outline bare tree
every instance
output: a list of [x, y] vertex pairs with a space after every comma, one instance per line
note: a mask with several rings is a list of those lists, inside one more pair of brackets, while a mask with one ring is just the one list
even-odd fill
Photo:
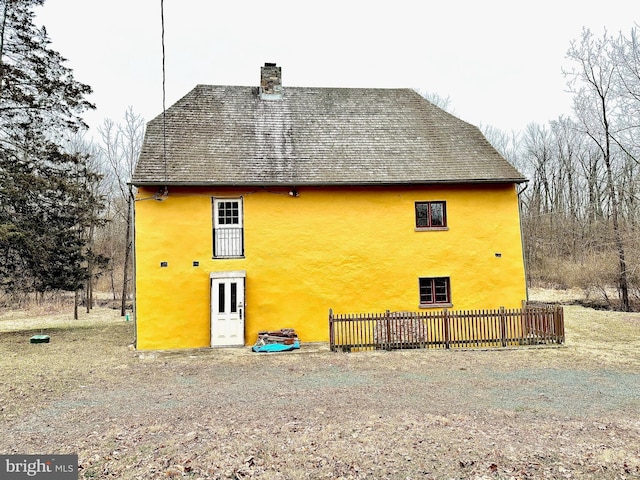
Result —
[[614, 239], [618, 257], [618, 286], [622, 310], [630, 311], [629, 294], [625, 248], [620, 227], [619, 210], [619, 198], [614, 179], [614, 152], [611, 144], [615, 141], [616, 130], [612, 120], [619, 103], [614, 88], [618, 73], [617, 65], [611, 55], [612, 38], [605, 32], [601, 38], [596, 38], [589, 29], [584, 29], [579, 42], [573, 41], [566, 55], [578, 65], [572, 70], [564, 73], [569, 79], [568, 84], [574, 94], [574, 111], [583, 130], [598, 148], [605, 166], [606, 177]]
[[144, 120], [129, 107], [125, 113], [123, 124], [116, 124], [110, 119], [105, 120], [99, 130], [102, 140], [102, 153], [105, 158], [111, 174], [115, 190], [118, 198], [113, 203], [116, 214], [125, 224], [125, 239], [123, 267], [123, 280], [121, 302], [121, 316], [125, 315], [127, 298], [129, 297], [132, 247], [132, 210], [135, 192], [129, 183], [139, 156], [144, 134]]
[[437, 93], [429, 92], [417, 89], [414, 90], [424, 98], [436, 106], [449, 113], [454, 114], [454, 110], [452, 108], [452, 102], [450, 96], [444, 97]]
[[485, 137], [498, 152], [523, 174], [529, 178], [532, 172], [527, 170], [527, 165], [522, 161], [521, 142], [522, 136], [520, 132], [513, 131], [508, 133], [490, 125], [480, 125], [480, 129]]
[[612, 56], [617, 68], [616, 92], [620, 100], [619, 115], [625, 118], [625, 124], [618, 134], [615, 139], [618, 146], [632, 159], [637, 163], [640, 163], [640, 50], [637, 28], [632, 28], [628, 37], [621, 33], [617, 38], [612, 40]]
[[[90, 176], [86, 174], [77, 176], [83, 181], [85, 189], [90, 192], [91, 198], [99, 202], [86, 206], [89, 212], [86, 229], [81, 233], [85, 236], [86, 252], [86, 266], [87, 272], [84, 291], [84, 303], [88, 314], [94, 305], [94, 290], [96, 278], [101, 275], [109, 258], [98, 252], [96, 245], [96, 231], [108, 221], [104, 216], [105, 202], [109, 195], [109, 185], [101, 171], [103, 170], [100, 160], [100, 153], [96, 145], [85, 138], [86, 130], [82, 130], [70, 136], [65, 146], [65, 150], [72, 154], [84, 157], [84, 168], [94, 174]], [[78, 303], [78, 291], [76, 291], [76, 308]], [[74, 317], [77, 318], [77, 311]]]
[[629, 290], [634, 287], [640, 299], [640, 242], [636, 240], [638, 233], [640, 190], [640, 57], [636, 27], [627, 35], [595, 37], [589, 30], [584, 30], [580, 38], [572, 43], [567, 55], [574, 68], [564, 72], [574, 99], [574, 115], [560, 117], [546, 126], [530, 124], [524, 132], [508, 135], [491, 127], [482, 127], [483, 132], [494, 147], [529, 179], [528, 187], [521, 192], [525, 254], [527, 261], [529, 280], [598, 290], [609, 304], [608, 286], [617, 285], [621, 309], [630, 309]]

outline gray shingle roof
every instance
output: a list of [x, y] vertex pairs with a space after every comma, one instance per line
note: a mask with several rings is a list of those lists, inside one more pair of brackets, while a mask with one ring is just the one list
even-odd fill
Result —
[[148, 123], [141, 154], [131, 182], [135, 185], [282, 185], [413, 184], [485, 182], [522, 182], [526, 179], [492, 147], [477, 128], [443, 111], [410, 89], [308, 88], [288, 87], [280, 100], [261, 100], [257, 88], [248, 87], [199, 85], [166, 111], [166, 158], [164, 152], [162, 114]]

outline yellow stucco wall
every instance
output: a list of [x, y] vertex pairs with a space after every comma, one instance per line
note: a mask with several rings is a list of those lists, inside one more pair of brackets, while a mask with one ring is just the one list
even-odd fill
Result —
[[[275, 188], [209, 189], [170, 188], [168, 197], [162, 202], [151, 199], [155, 189], [140, 189], [136, 203], [136, 313], [137, 345], [139, 349], [164, 349], [206, 347], [210, 345], [210, 272], [246, 270], [246, 300], [245, 343], [254, 344], [259, 330], [294, 328], [302, 341], [328, 341], [328, 308], [338, 313], [376, 312], [419, 309], [418, 277], [450, 277], [453, 309], [519, 308], [526, 295], [516, 186], [498, 185], [413, 187], [298, 188], [299, 197], [288, 196], [288, 190]], [[212, 201], [213, 197], [242, 197], [244, 206], [245, 259], [212, 259]], [[446, 200], [448, 231], [415, 231], [414, 202]]]

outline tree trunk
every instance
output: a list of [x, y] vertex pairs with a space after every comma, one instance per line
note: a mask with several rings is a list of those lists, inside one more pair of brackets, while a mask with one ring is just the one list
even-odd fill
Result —
[[618, 214], [619, 210], [619, 204], [615, 186], [614, 184], [611, 164], [610, 149], [610, 133], [606, 107], [603, 96], [601, 97], [602, 103], [603, 121], [605, 132], [605, 147], [604, 158], [607, 176], [607, 185], [611, 199], [612, 209], [612, 219], [614, 234], [614, 239], [617, 251], [619, 267], [618, 278], [618, 286], [621, 303], [621, 309], [626, 312], [630, 311], [628, 288], [627, 270], [624, 244], [620, 230]]
[[128, 273], [132, 247], [131, 232], [132, 224], [133, 193], [130, 190], [127, 203], [126, 232], [125, 247], [125, 253], [123, 269], [123, 286], [121, 302], [121, 316], [125, 316], [126, 312], [126, 302], [128, 295], [128, 290], [129, 278]]
[[110, 281], [112, 293], [113, 301], [117, 300], [116, 288], [115, 281], [115, 277], [114, 272], [115, 274], [115, 270], [112, 266], [112, 268], [110, 268]]
[[4, 74], [4, 63], [3, 59], [4, 53], [4, 42], [5, 30], [7, 14], [7, 1], [4, 2], [4, 7], [2, 15], [2, 21], [0, 27], [0, 98], [2, 94], [2, 86]]
[[630, 306], [628, 290], [628, 284], [626, 258], [624, 245], [619, 225], [618, 212], [619, 207], [614, 184], [613, 185], [612, 173], [608, 157], [605, 161], [607, 172], [607, 181], [612, 203], [612, 219], [614, 235], [614, 239], [617, 251], [619, 267], [618, 278], [618, 286], [622, 310], [626, 312], [630, 311]]
[[91, 223], [90, 223], [88, 235], [88, 247], [87, 264], [87, 268], [86, 309], [86, 313], [90, 313], [90, 311], [94, 305], [93, 299], [94, 275], [93, 273], [94, 269], [93, 254], [94, 256], [95, 224], [92, 216]]

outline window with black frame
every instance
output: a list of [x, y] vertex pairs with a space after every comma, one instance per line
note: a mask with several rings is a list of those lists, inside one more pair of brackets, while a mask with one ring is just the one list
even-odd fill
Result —
[[449, 277], [421, 277], [419, 280], [419, 290], [420, 306], [427, 306], [450, 305], [451, 301], [450, 281]]
[[441, 229], [447, 227], [446, 208], [446, 201], [429, 201], [427, 202], [415, 202], [415, 223], [416, 229]]

